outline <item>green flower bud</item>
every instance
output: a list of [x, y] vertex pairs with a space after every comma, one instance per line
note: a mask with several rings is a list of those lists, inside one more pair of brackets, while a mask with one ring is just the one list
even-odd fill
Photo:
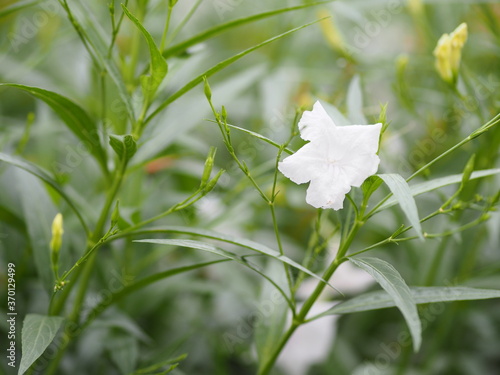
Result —
[[213, 166], [216, 152], [216, 148], [215, 147], [211, 147], [209, 151], [209, 153], [205, 162], [204, 172], [203, 173], [201, 181], [201, 186], [204, 187], [208, 182], [209, 181]]
[[210, 102], [212, 95], [212, 94], [210, 86], [206, 77], [204, 77], [204, 92], [206, 97]]
[[225, 107], [226, 106], [222, 106], [222, 110], [221, 112], [223, 121], [226, 122], [227, 120], [227, 111]]
[[205, 195], [212, 191], [216, 185], [220, 177], [225, 171], [226, 170], [220, 170], [214, 178], [209, 181], [206, 185], [203, 190], [203, 195]]

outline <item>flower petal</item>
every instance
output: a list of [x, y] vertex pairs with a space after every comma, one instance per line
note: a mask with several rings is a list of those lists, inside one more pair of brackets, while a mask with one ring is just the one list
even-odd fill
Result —
[[335, 210], [343, 209], [343, 203], [346, 194], [350, 191], [351, 187], [347, 182], [341, 171], [336, 167], [333, 172], [318, 178], [312, 179], [308, 189], [307, 188], [306, 202], [316, 208], [332, 208]]
[[378, 150], [380, 133], [382, 126], [381, 122], [373, 125], [355, 125], [339, 127], [336, 128], [336, 139], [349, 149], [349, 154], [370, 153], [375, 154]]
[[362, 154], [353, 156], [348, 160], [342, 160], [338, 162], [338, 167], [342, 169], [346, 175], [347, 181], [350, 185], [356, 187], [360, 187], [363, 182], [370, 176], [374, 175], [377, 171], [380, 162], [380, 158], [375, 154]]
[[316, 101], [313, 107], [313, 111], [305, 111], [302, 116], [300, 120], [298, 125], [301, 135], [302, 139], [311, 141], [324, 139], [325, 135], [332, 131], [336, 127], [333, 121], [327, 113], [319, 101]]
[[311, 143], [308, 143], [292, 155], [286, 158], [277, 165], [280, 172], [295, 183], [300, 184], [308, 182], [312, 179], [325, 174], [327, 171], [327, 166], [324, 160], [328, 152], [327, 145], [325, 144], [316, 145]]

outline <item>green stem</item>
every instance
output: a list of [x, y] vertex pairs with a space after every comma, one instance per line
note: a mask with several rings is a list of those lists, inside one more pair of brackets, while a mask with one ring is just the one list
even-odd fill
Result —
[[[259, 375], [267, 375], [273, 367], [279, 355], [291, 336], [297, 328], [305, 322], [306, 317], [310, 310], [321, 294], [326, 286], [325, 282], [319, 282], [312, 294], [307, 298], [292, 324], [286, 332], [270, 358], [259, 373]], [[347, 251], [363, 223], [358, 221], [356, 221], [353, 225], [348, 235], [343, 240], [340, 245], [336, 258], [329, 266], [322, 276], [323, 280], [328, 281], [339, 266], [341, 264], [347, 259], [344, 257]]]
[[265, 375], [269, 373], [274, 365], [279, 355], [290, 338], [295, 331], [301, 324], [294, 322], [289, 328], [284, 335], [270, 358], [263, 368], [259, 370], [258, 375]]
[[[276, 191], [278, 178], [278, 165], [280, 161], [283, 150], [286, 148], [293, 138], [294, 134], [293, 130], [295, 126], [297, 119], [297, 114], [292, 124], [292, 130], [291, 134], [289, 138], [280, 148], [277, 155], [276, 159], [275, 166], [272, 189], [271, 196], [269, 203], [273, 224], [274, 231], [280, 254], [284, 256], [284, 252], [275, 211], [275, 203], [278, 192]], [[295, 300], [293, 290], [294, 290], [292, 278], [289, 265], [283, 262], [284, 271], [286, 275], [287, 279], [288, 287], [291, 294], [293, 303], [295, 303]]]
[[[280, 254], [280, 255], [284, 255], [284, 252], [278, 226], [275, 210], [274, 196], [273, 194], [272, 202], [269, 203], [273, 224], [273, 226]], [[292, 292], [293, 290], [293, 284], [290, 272], [289, 265], [285, 263], [283, 263], [284, 270], [286, 274], [289, 291]], [[294, 296], [292, 293], [292, 299], [294, 302]]]
[[[398, 239], [397, 237], [413, 228], [414, 227], [410, 225], [402, 229], [399, 229], [389, 237], [357, 252], [349, 254], [350, 257], [356, 256], [373, 249], [379, 246], [389, 243], [396, 243], [400, 242], [415, 239], [420, 237], [416, 236], [408, 237]], [[436, 216], [442, 214], [446, 214], [452, 210], [442, 210], [440, 209], [436, 211], [421, 219], [420, 222], [421, 223], [425, 222]], [[425, 238], [430, 237], [431, 235], [423, 233]]]
[[165, 50], [164, 49], [166, 44], [166, 40], [171, 18], [172, 11], [172, 7], [169, 5], [166, 7], [168, 8], [167, 13], [167, 17], [166, 21], [162, 35], [161, 41], [159, 49], [161, 51]]
[[[312, 267], [314, 260], [316, 256], [320, 251], [324, 249], [324, 246], [320, 246], [321, 235], [320, 231], [321, 227], [321, 218], [323, 209], [319, 208], [321, 209], [317, 209], [317, 218], [316, 218], [313, 232], [310, 237], [305, 255], [302, 264], [306, 269], [310, 269]], [[296, 293], [306, 276], [306, 272], [300, 272], [296, 280], [294, 285], [293, 292]]]
[[101, 71], [100, 76], [101, 99], [101, 116], [103, 124], [104, 127], [106, 125], [105, 124], [107, 116], [107, 100], [106, 95], [107, 97], [106, 82], [106, 76], [107, 72], [105, 69]]
[[[115, 26], [113, 21], [112, 30], [112, 36], [110, 44], [108, 48], [108, 58], [111, 58], [113, 48], [115, 44], [117, 36], [120, 30], [125, 14], [122, 10], [118, 23]], [[125, 0], [124, 4], [126, 8], [128, 5], [129, 0]], [[111, 20], [114, 21], [114, 15]]]
[[93, 62], [96, 66], [100, 66], [97, 58], [87, 42], [88, 38], [84, 30], [78, 22], [74, 16], [66, 0], [58, 0], [61, 5], [65, 11], [67, 15], [69, 20], [77, 33], [85, 48], [89, 54]]
[[[173, 31], [170, 36], [168, 40], [168, 42], [170, 42], [175, 39], [175, 38], [185, 25], [190, 19], [196, 11], [200, 4], [201, 4], [202, 0], [197, 0], [197, 1], [186, 16]], [[163, 54], [163, 50], [159, 50], [162, 52]]]

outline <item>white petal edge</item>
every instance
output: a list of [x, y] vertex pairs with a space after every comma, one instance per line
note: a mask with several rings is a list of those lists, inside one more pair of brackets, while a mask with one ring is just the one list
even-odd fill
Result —
[[336, 127], [335, 123], [327, 113], [319, 101], [315, 101], [312, 111], [305, 111], [302, 116], [300, 120], [298, 125], [301, 136], [302, 139], [311, 141], [316, 140], [320, 140], [324, 137], [325, 133]]

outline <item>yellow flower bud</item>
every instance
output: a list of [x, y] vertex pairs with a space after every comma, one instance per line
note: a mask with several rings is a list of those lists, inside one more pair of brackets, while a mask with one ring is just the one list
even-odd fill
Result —
[[62, 237], [64, 232], [63, 227], [63, 217], [61, 213], [58, 213], [55, 217], [52, 224], [52, 237], [50, 242], [51, 256], [51, 261], [53, 272], [57, 280], [59, 278], [58, 269], [59, 251], [62, 245]]
[[52, 251], [53, 252], [57, 252], [59, 251], [62, 244], [62, 237], [64, 232], [63, 227], [63, 217], [61, 213], [58, 213], [55, 217], [52, 224], [52, 238], [50, 242], [50, 247]]
[[467, 40], [468, 35], [468, 31], [467, 24], [465, 23], [461, 23], [450, 35], [451, 39], [454, 47], [462, 48]]
[[451, 67], [451, 61], [450, 57], [451, 53], [451, 42], [450, 38], [448, 34], [443, 34], [439, 40], [435, 49], [434, 50], [434, 55], [436, 58], [436, 68], [439, 74], [444, 81], [452, 83], [453, 79], [453, 73]]
[[467, 24], [463, 23], [457, 27], [450, 35], [451, 47], [451, 61], [452, 71], [458, 74], [459, 65], [460, 67], [461, 53], [462, 49], [467, 39], [468, 35]]
[[457, 77], [461, 59], [461, 55], [462, 49], [467, 39], [467, 25], [463, 22], [449, 35], [444, 33], [439, 40], [433, 54], [436, 58], [436, 69], [443, 80], [450, 83], [454, 83]]

